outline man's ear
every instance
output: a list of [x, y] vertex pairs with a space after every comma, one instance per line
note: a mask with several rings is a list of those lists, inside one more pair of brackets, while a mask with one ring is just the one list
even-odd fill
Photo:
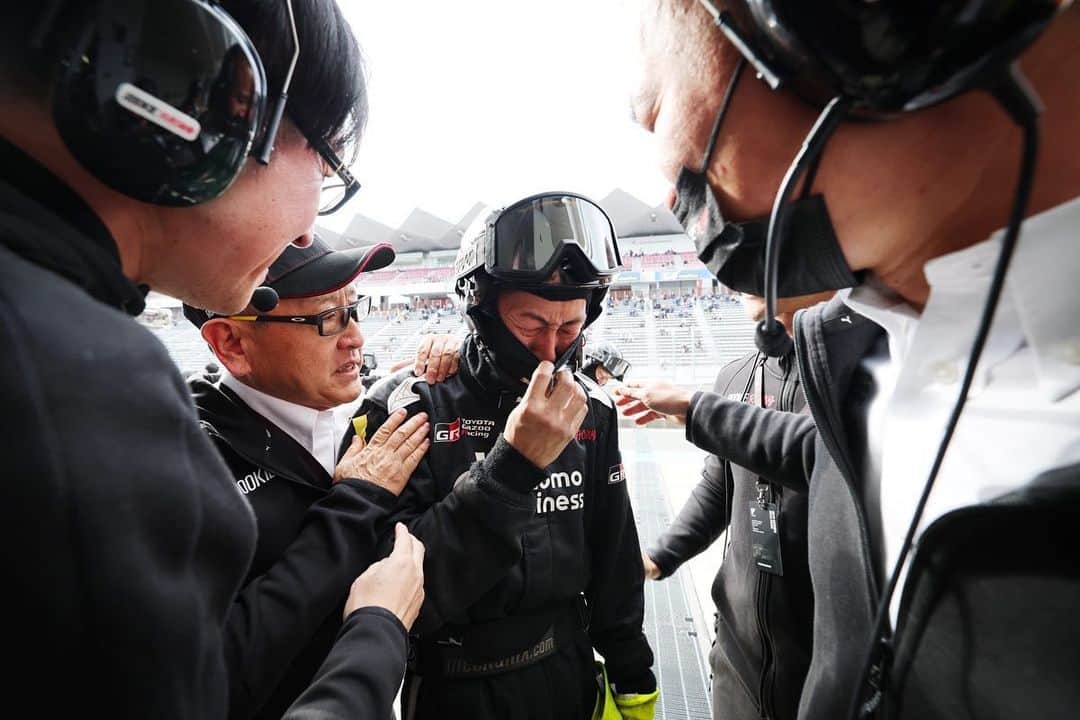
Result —
[[202, 337], [210, 346], [215, 355], [234, 377], [243, 378], [251, 373], [251, 364], [247, 352], [247, 343], [243, 342], [243, 333], [238, 322], [222, 318], [212, 318], [203, 324], [201, 331]]

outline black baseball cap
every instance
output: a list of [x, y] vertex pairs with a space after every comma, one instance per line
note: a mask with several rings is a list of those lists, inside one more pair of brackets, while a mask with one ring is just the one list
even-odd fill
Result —
[[[311, 245], [301, 248], [289, 245], [270, 267], [264, 285], [276, 291], [280, 299], [315, 297], [337, 291], [354, 281], [360, 273], [378, 270], [389, 266], [395, 260], [395, 252], [391, 244], [381, 243], [367, 247], [336, 250], [316, 235]], [[216, 313], [183, 304], [184, 316], [197, 327], [201, 326]]]

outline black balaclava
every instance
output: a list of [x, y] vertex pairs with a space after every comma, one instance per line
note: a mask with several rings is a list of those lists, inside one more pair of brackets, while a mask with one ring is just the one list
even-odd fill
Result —
[[[496, 301], [499, 292], [507, 287], [492, 282], [483, 301], [474, 306], [469, 312], [469, 317], [474, 325], [483, 350], [508, 383], [527, 382], [541, 361], [508, 330], [497, 312]], [[546, 285], [541, 287], [527, 288], [516, 288], [549, 300], [589, 299], [594, 289], [570, 287], [559, 285]], [[580, 368], [584, 341], [584, 326], [577, 338], [553, 363], [556, 371], [565, 366], [574, 372]]]
[[[700, 260], [721, 283], [732, 289], [761, 297], [765, 296], [764, 279], [764, 261], [769, 216], [738, 223], [725, 221], [706, 175], [722, 122], [746, 63], [745, 59], [740, 57], [721, 103], [706, 150], [701, 173], [683, 167], [676, 182], [676, 200], [673, 213], [695, 244]], [[812, 168], [805, 179], [803, 196], [791, 205], [783, 253], [779, 256], [778, 297], [791, 297], [854, 286], [857, 281], [846, 261], [837, 240], [823, 196], [808, 194], [816, 167]]]

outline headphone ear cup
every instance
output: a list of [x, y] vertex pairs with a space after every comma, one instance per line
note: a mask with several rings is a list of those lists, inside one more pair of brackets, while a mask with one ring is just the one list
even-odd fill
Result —
[[98, 179], [115, 190], [143, 202], [171, 206], [193, 205], [218, 197], [234, 181], [247, 159], [257, 130], [265, 114], [266, 80], [261, 62], [249, 39], [224, 11], [199, 0], [116, 0], [94, 3], [67, 38], [53, 85], [53, 117], [60, 135], [75, 158]]
[[725, 15], [734, 32], [744, 38], [746, 48], [785, 84], [817, 107], [824, 107], [831, 98], [842, 95], [852, 101], [854, 114], [870, 118], [921, 109], [997, 80], [1010, 64], [1044, 30], [1059, 9], [1059, 0], [940, 0], [902, 0], [898, 2], [868, 2], [856, 0], [730, 0]]

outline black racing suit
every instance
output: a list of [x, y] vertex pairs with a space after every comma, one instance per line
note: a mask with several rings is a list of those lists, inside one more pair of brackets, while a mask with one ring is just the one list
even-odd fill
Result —
[[[711, 454], [705, 460], [701, 479], [671, 526], [647, 552], [667, 578], [681, 565], [701, 552], [726, 531], [723, 562], [711, 588], [716, 607], [716, 639], [711, 652], [713, 716], [727, 720], [794, 720], [810, 657], [813, 610], [813, 597], [807, 558], [807, 496]], [[791, 412], [805, 412], [806, 402], [801, 388], [793, 353], [783, 358], [769, 358], [764, 365], [764, 382], [756, 351], [721, 368], [713, 392], [728, 399]], [[778, 515], [779, 572], [761, 569], [752, 554], [757, 536], [752, 531], [750, 509], [773, 505]]]
[[369, 438], [392, 410], [404, 406], [410, 414], [429, 413], [432, 445], [402, 494], [393, 519], [403, 521], [425, 545], [425, 602], [415, 628], [419, 634], [415, 662], [407, 676], [403, 701], [405, 718], [586, 718], [591, 714], [597, 695], [592, 648], [605, 657], [611, 682], [631, 687], [650, 676], [653, 655], [643, 632], [643, 567], [618, 447], [616, 413], [610, 400], [597, 386], [577, 376], [589, 393], [589, 412], [575, 438], [554, 463], [540, 470], [508, 444], [501, 433], [519, 394], [500, 384], [490, 361], [470, 336], [462, 346], [460, 374], [432, 387], [405, 369], [376, 385], [357, 413]]
[[[341, 626], [344, 604], [351, 582], [376, 559], [378, 537], [397, 497], [379, 486], [362, 479], [345, 479], [335, 484], [321, 464], [289, 435], [247, 405], [226, 386], [210, 384], [197, 375], [189, 381], [201, 424], [228, 466], [232, 478], [254, 512], [259, 531], [255, 555], [226, 624], [226, 656], [230, 669], [230, 718], [279, 718], [307, 687], [333, 645]], [[355, 658], [367, 674], [374, 706], [367, 710], [372, 717], [388, 717], [404, 670], [404, 628], [391, 612], [378, 608], [366, 608], [365, 613], [382, 613], [402, 634], [388, 633]]]
[[[6, 471], [0, 520], [5, 602], [0, 620], [5, 649], [14, 659], [2, 677], [5, 717], [87, 717], [215, 720], [226, 717], [233, 682], [230, 626], [256, 542], [254, 518], [216, 449], [200, 427], [188, 389], [160, 341], [130, 317], [143, 310], [145, 291], [124, 275], [116, 243], [101, 220], [72, 190], [36, 162], [0, 138], [0, 345], [6, 349], [0, 356], [0, 463]], [[385, 659], [405, 667], [405, 631], [384, 615], [361, 608], [344, 621], [332, 651], [288, 717], [372, 717], [378, 702], [363, 658], [373, 645], [385, 649]]]

